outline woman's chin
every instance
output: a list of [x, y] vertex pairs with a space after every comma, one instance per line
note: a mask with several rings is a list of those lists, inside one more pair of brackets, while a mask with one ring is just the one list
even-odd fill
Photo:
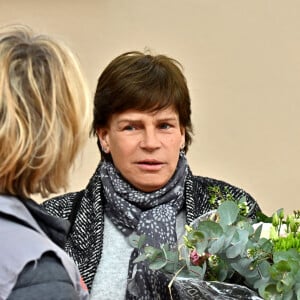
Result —
[[135, 188], [143, 192], [148, 192], [146, 193], [154, 192], [162, 188], [165, 184], [166, 183], [159, 183], [155, 184], [154, 182], [149, 183], [149, 181], [146, 183], [139, 183], [133, 184]]

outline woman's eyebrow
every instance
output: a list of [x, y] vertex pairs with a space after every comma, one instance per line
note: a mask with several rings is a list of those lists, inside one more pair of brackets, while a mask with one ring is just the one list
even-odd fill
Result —
[[123, 123], [134, 122], [141, 122], [141, 119], [129, 118], [123, 118], [125, 119], [121, 119], [117, 121], [117, 124]]
[[[128, 117], [124, 117], [116, 122], [117, 124], [128, 123], [128, 122], [133, 123], [143, 122], [143, 119], [141, 118], [137, 118], [131, 117], [133, 118]], [[168, 122], [177, 121], [177, 120], [176, 116], [172, 117], [159, 117], [155, 119], [155, 121], [162, 122]]]
[[159, 118], [156, 120], [161, 121], [175, 121], [178, 119], [175, 117], [167, 117], [165, 118]]

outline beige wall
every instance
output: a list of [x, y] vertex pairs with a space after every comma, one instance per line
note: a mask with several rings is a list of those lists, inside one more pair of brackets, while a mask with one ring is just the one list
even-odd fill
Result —
[[[139, 0], [55, 0], [49, 1], [35, 0], [0, 0], [0, 24], [20, 22], [28, 24], [38, 31], [51, 34], [65, 40], [79, 56], [93, 93], [95, 88], [97, 77], [109, 61], [117, 55], [128, 50], [142, 50], [146, 47], [158, 53], [163, 53], [178, 59], [184, 65], [193, 103], [193, 119], [195, 130], [194, 143], [188, 155], [191, 168], [196, 174], [218, 178], [244, 188], [254, 196], [268, 214], [281, 206], [288, 211], [299, 208], [300, 164], [300, 2], [295, 0], [184, 0], [155, 0], [151, 1]], [[85, 186], [94, 170], [99, 158], [95, 140], [91, 140], [85, 150], [79, 166], [72, 174], [70, 190], [76, 190]]]

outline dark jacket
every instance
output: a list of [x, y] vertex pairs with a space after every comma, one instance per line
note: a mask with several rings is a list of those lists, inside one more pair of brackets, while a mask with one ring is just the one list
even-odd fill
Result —
[[0, 213], [1, 235], [0, 240], [2, 244], [0, 252], [1, 256], [0, 295], [0, 299], [7, 299], [11, 300], [16, 299], [36, 299], [59, 300], [88, 299], [88, 294], [80, 286], [80, 275], [72, 260], [68, 257], [62, 249], [64, 245], [66, 237], [69, 227], [69, 223], [64, 220], [48, 215], [39, 205], [29, 199], [23, 200], [10, 196], [0, 196], [1, 200], [0, 209]]
[[19, 275], [18, 280], [9, 297], [8, 300], [36, 300], [47, 299], [55, 300], [80, 299], [73, 286], [69, 276], [59, 260], [54, 254], [50, 252], [45, 254], [36, 262], [32, 262], [28, 263]]
[[[99, 165], [86, 188], [79, 192], [71, 193], [51, 199], [42, 204], [50, 214], [71, 220], [73, 224], [71, 231], [66, 243], [66, 250], [71, 256], [77, 264], [87, 286], [91, 288], [97, 267], [101, 258], [103, 243], [104, 212], [105, 200], [102, 183], [100, 178]], [[219, 186], [222, 188], [227, 187], [228, 191], [236, 198], [240, 198], [242, 196], [246, 196], [250, 209], [249, 216], [253, 216], [259, 208], [254, 199], [248, 194], [240, 189], [221, 181], [205, 177], [195, 176], [189, 171], [188, 175], [185, 182], [185, 199], [186, 219], [188, 224], [192, 222], [197, 217], [212, 209], [209, 203], [209, 193], [208, 188], [212, 186]]]

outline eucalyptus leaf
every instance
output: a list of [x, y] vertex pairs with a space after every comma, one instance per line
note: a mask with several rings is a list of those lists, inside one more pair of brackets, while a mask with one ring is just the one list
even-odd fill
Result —
[[146, 235], [141, 235], [138, 241], [137, 248], [139, 249], [143, 248], [142, 247], [145, 243], [146, 239]]
[[291, 289], [291, 288], [295, 283], [295, 277], [292, 275], [294, 274], [288, 273], [282, 278], [281, 283], [285, 286], [286, 286], [287, 289]]
[[238, 205], [235, 202], [231, 201], [225, 201], [218, 207], [217, 212], [219, 213], [220, 219], [220, 223], [222, 227], [233, 224], [237, 219], [239, 211]]
[[296, 251], [298, 250], [292, 249], [287, 250], [289, 251], [279, 251], [274, 253], [273, 258], [274, 263], [276, 263], [283, 260], [294, 260], [298, 261], [300, 258], [300, 253]]
[[253, 230], [252, 224], [249, 223], [249, 221], [242, 220], [237, 223], [237, 227], [240, 229], [245, 230], [248, 232], [248, 235], [252, 235], [254, 232], [254, 228]]
[[196, 243], [196, 249], [197, 253], [202, 253], [206, 252], [206, 250], [208, 245], [208, 241], [209, 240], [205, 239], [201, 242]]
[[153, 270], [159, 270], [166, 266], [167, 262], [167, 260], [165, 259], [159, 259], [161, 260], [156, 260], [152, 262], [149, 264], [149, 268]]
[[190, 266], [187, 268], [182, 269], [178, 275], [181, 278], [196, 278], [203, 279], [204, 277], [205, 271], [206, 270], [198, 266]]
[[246, 229], [238, 229], [239, 239], [241, 241], [245, 244], [246, 244], [249, 238], [249, 231]]
[[158, 257], [164, 257], [164, 252], [160, 249], [159, 249], [151, 246], [147, 246], [144, 248], [144, 252], [148, 259], [151, 261], [155, 260]]
[[134, 232], [128, 237], [128, 241], [130, 245], [134, 248], [136, 248], [140, 249], [139, 246], [144, 240], [145, 236], [143, 235], [138, 235]]
[[224, 268], [220, 270], [217, 275], [217, 280], [220, 281], [225, 281], [226, 277], [227, 279], [228, 274], [228, 270]]
[[282, 297], [282, 299], [287, 300], [295, 300], [294, 293], [294, 291], [290, 289], [286, 291], [285, 291]]
[[300, 284], [296, 284], [295, 291], [295, 292], [297, 299], [300, 299]]
[[205, 234], [206, 238], [208, 238], [212, 239], [220, 237], [223, 233], [223, 231], [222, 227], [218, 223], [208, 220], [207, 221], [203, 221], [198, 224], [197, 229]]
[[208, 252], [212, 254], [216, 254], [216, 253], [220, 252], [221, 248], [222, 250], [225, 242], [226, 237], [225, 236], [221, 236], [219, 239], [212, 241], [209, 248], [208, 247]]
[[178, 269], [178, 265], [176, 263], [172, 262], [167, 262], [167, 263], [163, 268], [164, 271], [168, 273], [172, 273], [172, 274], [176, 273], [177, 269]]
[[256, 229], [254, 232], [253, 236], [253, 240], [256, 241], [258, 241], [261, 236], [263, 225], [264, 224], [260, 224]]
[[267, 277], [269, 276], [269, 272], [270, 268], [271, 267], [270, 262], [269, 262], [265, 260], [261, 262], [260, 262], [257, 267], [261, 276], [263, 277]]
[[[147, 260], [151, 269], [157, 270], [183, 278], [190, 278], [203, 279], [203, 283], [210, 280], [227, 281], [238, 283], [242, 282], [254, 290], [258, 291], [259, 295], [265, 299], [280, 300], [294, 299], [300, 300], [300, 253], [296, 250], [300, 248], [300, 229], [297, 236], [293, 234], [292, 238], [281, 238], [277, 232], [276, 240], [268, 239], [261, 237], [263, 226], [252, 224], [260, 218], [268, 221], [273, 220], [262, 214], [254, 221], [246, 217], [248, 212], [247, 197], [243, 196], [239, 199], [235, 199], [228, 189], [214, 188], [212, 192], [213, 208], [215, 204], [217, 209], [204, 214], [185, 227], [186, 233], [184, 237], [179, 239], [179, 251], [172, 249], [167, 245], [162, 245], [159, 249], [145, 245], [146, 236], [130, 236], [131, 245], [139, 249], [142, 254], [138, 256], [134, 262], [139, 262]], [[279, 210], [276, 215], [284, 225], [289, 223], [283, 219], [283, 210]], [[192, 265], [198, 263], [197, 256], [202, 257], [201, 266]], [[300, 219], [300, 211], [295, 218], [290, 220]], [[279, 239], [280, 243], [276, 243]]]
[[247, 198], [244, 194], [243, 196], [239, 198], [238, 202], [241, 203], [247, 203]]
[[215, 270], [217, 275], [216, 277], [218, 278], [215, 278], [219, 281], [225, 281], [228, 276], [228, 272], [229, 268], [227, 263], [225, 263], [222, 259], [219, 264]]
[[231, 245], [235, 236], [237, 237], [236, 239], [238, 240], [237, 228], [233, 226], [229, 226], [225, 229], [224, 230], [224, 235], [223, 233], [224, 238], [224, 242], [223, 249], [225, 249], [230, 245]]
[[244, 252], [245, 246], [245, 245], [244, 241], [240, 241], [234, 245], [231, 246], [227, 248], [226, 253], [227, 257], [230, 258], [234, 258], [238, 256], [239, 255]]
[[252, 279], [256, 279], [256, 280], [260, 279], [260, 278], [257, 268], [251, 269], [252, 260], [248, 258], [241, 258], [235, 262], [231, 263], [232, 268], [237, 272], [248, 280]]
[[147, 257], [145, 254], [142, 254], [138, 256], [133, 262], [134, 263], [136, 263], [144, 261], [148, 258]]
[[171, 262], [175, 264], [178, 264], [179, 258], [178, 252], [176, 251], [166, 251], [165, 254], [165, 258], [169, 261], [167, 262]]
[[205, 264], [203, 267], [190, 265], [188, 269], [189, 270], [189, 274], [193, 276], [197, 277], [201, 279], [203, 279], [206, 271], [206, 269]]

